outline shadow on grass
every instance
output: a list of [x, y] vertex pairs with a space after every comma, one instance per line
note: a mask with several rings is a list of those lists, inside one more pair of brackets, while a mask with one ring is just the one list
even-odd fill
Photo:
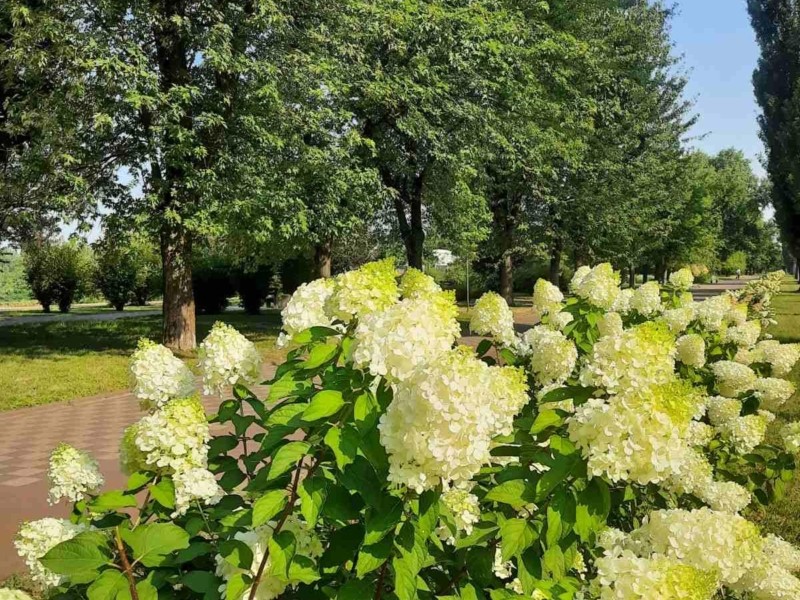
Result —
[[[138, 340], [144, 336], [158, 341], [161, 337], [162, 319], [159, 315], [147, 317], [122, 319], [115, 321], [77, 321], [19, 325], [0, 328], [0, 355], [30, 358], [50, 358], [54, 359], [98, 353], [127, 356], [135, 349]], [[231, 324], [257, 345], [273, 340], [280, 330], [280, 314], [276, 311], [269, 311], [256, 317], [242, 313], [233, 313], [218, 315], [197, 315], [197, 336], [199, 341], [207, 334], [214, 322], [221, 321]]]

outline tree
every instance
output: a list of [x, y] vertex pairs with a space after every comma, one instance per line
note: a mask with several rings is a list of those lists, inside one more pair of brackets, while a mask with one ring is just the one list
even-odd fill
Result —
[[39, 240], [28, 243], [24, 248], [24, 262], [26, 278], [35, 298], [42, 306], [44, 312], [50, 312], [51, 304], [56, 303], [61, 313], [68, 313], [75, 298], [88, 289], [93, 267], [91, 254], [87, 246], [75, 241], [63, 242], [55, 242], [47, 240]]
[[134, 301], [140, 305], [146, 304], [148, 299], [158, 289], [159, 283], [158, 271], [159, 265], [157, 253], [150, 241], [140, 235], [115, 234], [107, 229], [106, 236], [94, 244], [97, 267], [95, 274], [95, 280], [98, 288], [106, 299], [119, 311], [123, 310], [125, 305]]
[[761, 53], [758, 65], [753, 76], [756, 98], [762, 110], [759, 120], [762, 138], [766, 149], [766, 165], [772, 188], [771, 195], [776, 217], [782, 236], [794, 257], [800, 256], [800, 162], [798, 156], [800, 145], [800, 106], [797, 101], [800, 90], [800, 4], [795, 0], [748, 0], [748, 9]]
[[[316, 30], [325, 31], [328, 4], [309, 2], [301, 6], [225, 1], [163, 0], [145, 4], [126, 1], [69, 0], [47, 3], [27, 12], [15, 31], [13, 56], [23, 71], [28, 66], [27, 53], [48, 42], [48, 74], [58, 94], [44, 110], [45, 116], [70, 114], [82, 135], [79, 153], [68, 154], [60, 164], [79, 188], [90, 188], [95, 179], [115, 181], [120, 170], [127, 170], [145, 191], [140, 197], [127, 188], [107, 189], [102, 201], [121, 215], [127, 215], [159, 234], [164, 284], [164, 341], [173, 348], [190, 351], [196, 345], [191, 255], [196, 237], [236, 230], [257, 242], [294, 234], [302, 227], [303, 202], [286, 183], [283, 169], [284, 123], [302, 122], [303, 99], [324, 89], [324, 72], [308, 56]], [[88, 181], [82, 170], [91, 168], [94, 177]], [[296, 20], [307, 15], [303, 27], [294, 27]], [[14, 1], [11, 10], [21, 10], [21, 3]], [[54, 119], [44, 118], [45, 127]]]

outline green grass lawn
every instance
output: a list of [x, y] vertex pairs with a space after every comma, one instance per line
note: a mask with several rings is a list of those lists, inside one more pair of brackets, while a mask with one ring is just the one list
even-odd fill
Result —
[[[39, 305], [33, 305], [27, 303], [21, 304], [4, 305], [0, 306], [0, 322], [4, 319], [13, 317], [36, 316], [54, 316], [65, 314], [59, 312], [56, 306], [53, 306], [50, 313], [45, 313]], [[74, 304], [67, 315], [111, 314], [118, 312], [112, 307], [105, 303]], [[161, 310], [161, 301], [149, 303], [143, 306], [125, 306], [124, 313]]]
[[[110, 321], [88, 321], [58, 322], [0, 327], [0, 411], [22, 407], [67, 400], [130, 388], [129, 359], [140, 337], [160, 338], [161, 316], [151, 316]], [[231, 324], [256, 343], [266, 360], [278, 360], [282, 353], [275, 348], [275, 340], [280, 328], [278, 313], [270, 311], [258, 316], [251, 316], [240, 313], [206, 316], [198, 316], [197, 329], [198, 340], [202, 339], [215, 321], [221, 320]]]

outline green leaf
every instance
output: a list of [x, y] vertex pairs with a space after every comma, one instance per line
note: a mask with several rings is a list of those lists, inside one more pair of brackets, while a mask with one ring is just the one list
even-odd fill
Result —
[[226, 584], [225, 596], [226, 600], [241, 600], [248, 588], [251, 588], [251, 576], [241, 573], [237, 573], [227, 579]]
[[610, 492], [607, 484], [602, 479], [593, 478], [584, 490], [579, 494], [576, 509], [576, 516], [575, 531], [581, 540], [588, 543], [592, 541], [592, 536], [604, 528], [611, 508]]
[[267, 399], [267, 403], [273, 403], [286, 398], [295, 396], [309, 385], [307, 379], [296, 372], [291, 372], [286, 374], [271, 385]]
[[330, 390], [324, 390], [314, 395], [306, 409], [303, 411], [302, 419], [307, 422], [313, 422], [336, 414], [344, 405], [343, 395], [340, 391]]
[[542, 563], [546, 571], [550, 573], [552, 579], [558, 580], [563, 578], [567, 571], [564, 559], [564, 555], [562, 550], [559, 545], [554, 545], [547, 548], [543, 554]]
[[538, 414], [530, 431], [531, 434], [537, 434], [551, 427], [557, 427], [564, 423], [564, 419], [556, 410], [545, 410]]
[[199, 594], [203, 594], [204, 600], [212, 600], [219, 597], [219, 588], [224, 582], [210, 571], [190, 571], [181, 578], [182, 583], [190, 590]]
[[175, 509], [175, 489], [173, 481], [170, 479], [163, 479], [156, 484], [150, 487], [150, 492], [153, 498], [163, 506], [170, 509]]
[[367, 574], [379, 568], [382, 564], [388, 560], [392, 553], [393, 547], [393, 536], [388, 535], [376, 544], [364, 545], [359, 552], [356, 564], [356, 573], [358, 577], [362, 577]]
[[481, 544], [492, 538], [498, 530], [499, 528], [497, 524], [489, 521], [481, 521], [474, 526], [471, 534], [462, 538], [457, 538], [455, 545], [456, 549], [460, 549]]
[[379, 407], [376, 399], [370, 391], [366, 391], [357, 396], [354, 406], [354, 418], [359, 431], [363, 433], [373, 428], [377, 422], [379, 414]]
[[108, 548], [108, 541], [105, 535], [96, 531], [91, 531], [82, 533], [71, 539], [58, 544], [45, 554], [40, 560], [43, 566], [49, 570], [72, 579], [85, 577], [89, 574], [95, 573], [99, 568], [110, 562], [110, 554]]
[[289, 566], [294, 557], [296, 549], [296, 540], [294, 534], [288, 531], [282, 531], [270, 538], [268, 543], [269, 551], [269, 575], [276, 577], [281, 581], [288, 582], [288, 574]]
[[322, 476], [315, 476], [303, 480], [298, 487], [298, 496], [300, 500], [300, 507], [301, 513], [309, 527], [313, 528], [316, 524], [318, 518], [323, 506], [327, 492], [328, 481]]
[[327, 343], [329, 344], [321, 344], [312, 348], [307, 359], [302, 364], [302, 369], [316, 369], [334, 358], [337, 353], [339, 348], [337, 344]]
[[348, 561], [352, 560], [363, 540], [364, 536], [364, 527], [360, 524], [352, 524], [334, 531], [330, 538], [328, 547], [325, 551], [320, 559], [320, 567], [339, 567]]
[[394, 573], [395, 593], [400, 600], [414, 600], [417, 596], [417, 576], [422, 566], [422, 562], [412, 521], [406, 521], [395, 540], [396, 554], [392, 562]]
[[527, 520], [519, 518], [513, 518], [502, 522], [499, 527], [500, 531], [502, 554], [503, 560], [507, 560], [517, 554], [521, 553], [533, 544], [538, 537], [538, 533], [532, 527]]
[[329, 446], [334, 453], [337, 465], [340, 470], [344, 470], [349, 464], [352, 464], [357, 454], [359, 442], [359, 437], [357, 431], [351, 427], [346, 427], [343, 429], [336, 427], [332, 427], [325, 436], [324, 440], [325, 444]]
[[318, 580], [320, 577], [313, 560], [305, 556], [299, 555], [295, 555], [289, 566], [288, 577], [292, 582], [301, 582], [305, 584], [310, 584]]
[[267, 522], [277, 515], [285, 507], [288, 498], [288, 494], [286, 490], [272, 490], [267, 492], [256, 500], [253, 505], [252, 527], [258, 527]]
[[133, 560], [142, 564], [147, 567], [157, 567], [164, 563], [167, 557], [173, 553], [188, 547], [189, 543], [189, 534], [183, 529], [172, 523], [153, 523], [151, 524], [141, 525], [132, 530], [121, 530], [121, 535], [123, 539], [133, 551]]
[[269, 471], [268, 479], [272, 480], [292, 469], [308, 452], [311, 446], [308, 442], [302, 441], [292, 441], [279, 448], [273, 455]]
[[154, 474], [147, 472], [136, 472], [131, 474], [127, 482], [127, 491], [136, 491], [143, 487], [154, 478]]
[[349, 581], [338, 590], [336, 594], [336, 600], [367, 600], [371, 598], [375, 595], [375, 584], [369, 581], [356, 579]]
[[396, 498], [388, 498], [375, 508], [371, 508], [367, 511], [366, 520], [366, 527], [365, 544], [374, 544], [378, 542], [398, 524], [403, 513], [403, 504], [401, 500]]
[[510, 505], [517, 510], [534, 501], [536, 496], [534, 485], [531, 483], [521, 479], [514, 479], [502, 483], [490, 489], [484, 498], [485, 501], [497, 502]]
[[119, 490], [113, 490], [100, 495], [89, 503], [89, 508], [94, 512], [105, 512], [114, 511], [123, 508], [127, 508], [136, 507], [138, 504], [135, 496], [123, 492]]
[[252, 551], [249, 546], [240, 540], [232, 539], [221, 542], [219, 546], [219, 554], [224, 558], [226, 562], [236, 568], [247, 571], [251, 570], [254, 556]]
[[96, 580], [90, 585], [86, 591], [88, 600], [115, 600], [118, 594], [129, 587], [128, 580], [122, 572], [114, 569], [109, 569], [102, 572]]

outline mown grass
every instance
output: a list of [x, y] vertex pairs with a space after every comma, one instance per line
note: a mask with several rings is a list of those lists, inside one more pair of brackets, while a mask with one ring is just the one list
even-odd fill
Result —
[[[160, 316], [126, 318], [114, 321], [68, 321], [0, 327], [0, 411], [79, 398], [103, 393], [129, 389], [131, 382], [128, 368], [130, 355], [141, 337], [160, 338], [162, 321]], [[275, 341], [280, 328], [278, 313], [269, 312], [259, 316], [251, 316], [241, 313], [197, 317], [197, 339], [205, 336], [215, 321], [219, 320], [232, 324], [256, 344], [267, 361], [278, 360], [283, 354], [275, 348]], [[191, 365], [193, 357], [185, 357]]]

